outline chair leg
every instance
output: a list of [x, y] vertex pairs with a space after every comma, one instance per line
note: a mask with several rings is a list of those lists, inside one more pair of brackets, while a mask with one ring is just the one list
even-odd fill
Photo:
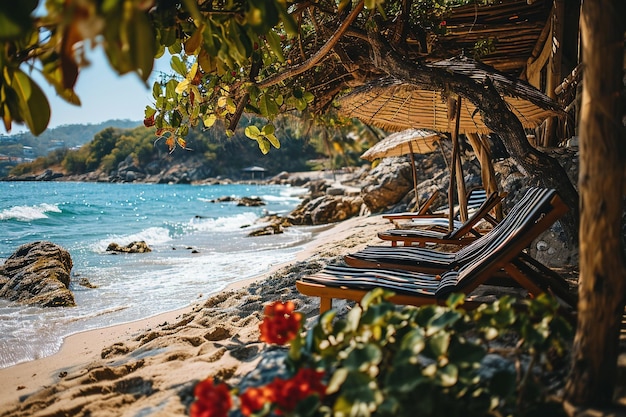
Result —
[[545, 291], [539, 287], [511, 263], [509, 263], [503, 268], [507, 273], [511, 277], [516, 281], [524, 288], [533, 296], [536, 296]]
[[326, 297], [320, 297], [320, 314], [322, 314], [332, 308], [332, 298]]

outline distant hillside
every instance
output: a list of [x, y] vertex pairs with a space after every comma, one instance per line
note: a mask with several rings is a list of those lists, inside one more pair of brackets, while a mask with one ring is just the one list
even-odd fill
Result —
[[[10, 135], [6, 135], [0, 134], [0, 155], [6, 155], [12, 157], [27, 157], [34, 158], [47, 155], [51, 150], [61, 148], [72, 148], [81, 146], [92, 140], [97, 133], [108, 127], [123, 128], [121, 129], [132, 128], [142, 125], [142, 121], [120, 120], [110, 120], [96, 124], [71, 124], [48, 129], [37, 137], [33, 136], [30, 132], [26, 132]], [[24, 154], [24, 146], [32, 147], [32, 153], [28, 155]]]
[[[324, 152], [326, 145], [319, 139], [322, 135], [315, 129], [303, 129], [299, 118], [285, 118], [277, 121], [280, 149], [274, 149], [266, 156], [260, 151], [258, 143], [245, 135], [245, 128], [248, 124], [261, 125], [266, 121], [244, 115], [245, 120], [230, 137], [226, 135], [224, 126], [219, 122], [211, 129], [205, 129], [201, 126], [193, 127], [186, 137], [186, 150], [179, 147], [170, 152], [164, 138], [157, 139], [154, 127], [148, 129], [143, 125], [129, 129], [108, 127], [94, 134], [90, 140], [79, 149], [73, 150], [66, 148], [18, 165], [9, 160], [3, 167], [0, 159], [0, 178], [7, 177], [31, 179], [47, 171], [53, 171], [73, 180], [88, 181], [134, 181], [167, 182], [198, 181], [210, 178], [225, 177], [233, 179], [251, 178], [252, 174], [246, 169], [262, 167], [263, 176], [272, 176], [284, 171], [293, 172], [306, 171], [317, 166], [320, 160], [329, 161]], [[349, 152], [342, 154], [345, 163]], [[359, 159], [357, 154], [353, 159]]]

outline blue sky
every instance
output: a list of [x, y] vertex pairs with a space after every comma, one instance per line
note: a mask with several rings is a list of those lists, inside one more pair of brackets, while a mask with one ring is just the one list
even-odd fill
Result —
[[[82, 103], [80, 107], [69, 104], [57, 96], [55, 90], [46, 83], [42, 76], [36, 73], [32, 74], [33, 79], [39, 84], [48, 98], [51, 108], [51, 118], [48, 128], [69, 124], [91, 124], [113, 119], [143, 120], [145, 105], [153, 104], [152, 93], [152, 83], [159, 71], [166, 72], [171, 72], [169, 65], [169, 58], [164, 58], [155, 62], [155, 67], [147, 88], [139, 77], [133, 73], [120, 76], [112, 69], [101, 47], [90, 53], [89, 57], [92, 64], [80, 72], [75, 89]], [[11, 134], [27, 131], [26, 125], [13, 124]], [[4, 126], [0, 123], [0, 133], [5, 133]]]

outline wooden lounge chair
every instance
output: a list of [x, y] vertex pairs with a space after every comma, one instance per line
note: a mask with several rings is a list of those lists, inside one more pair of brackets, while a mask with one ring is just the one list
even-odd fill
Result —
[[[532, 295], [550, 291], [567, 303], [574, 306], [575, 301], [567, 289], [538, 274], [530, 274], [518, 268], [518, 264], [527, 267], [521, 260], [520, 253], [538, 236], [548, 228], [566, 212], [567, 208], [554, 190], [531, 189], [494, 230], [476, 241], [484, 240], [485, 244], [478, 248], [460, 264], [451, 258], [447, 268], [443, 267], [444, 258], [436, 259], [445, 272], [437, 273], [419, 272], [389, 268], [371, 267], [339, 267], [329, 266], [318, 273], [299, 279], [296, 284], [298, 290], [303, 294], [321, 298], [320, 307], [321, 313], [331, 307], [333, 297], [358, 301], [370, 290], [379, 287], [390, 289], [396, 293], [392, 301], [401, 304], [419, 305], [437, 303], [443, 303], [449, 294], [456, 292], [468, 294], [502, 270]], [[415, 247], [409, 248], [396, 247], [392, 249], [425, 249]], [[456, 254], [439, 253], [445, 257]]]
[[[482, 220], [486, 220], [494, 226], [497, 222], [489, 213], [506, 195], [506, 193], [492, 193], [474, 212], [467, 221], [459, 225], [451, 232], [434, 229], [393, 229], [377, 234], [382, 240], [391, 241], [393, 248], [400, 242], [407, 246], [415, 244], [422, 246], [427, 243], [450, 244], [467, 244], [481, 236], [484, 232], [476, 228], [477, 224]], [[428, 224], [427, 218], [423, 217], [419, 219], [424, 221], [424, 225]], [[437, 223], [433, 221], [431, 225], [437, 226]], [[449, 222], [445, 219], [446, 225]]]
[[[531, 188], [525, 194], [511, 209], [508, 214], [500, 223], [496, 224], [490, 232], [463, 246], [455, 252], [444, 252], [432, 249], [413, 246], [394, 247], [377, 245], [368, 247], [344, 257], [347, 264], [352, 266], [359, 267], [393, 269], [403, 269], [421, 272], [437, 273], [459, 267], [488, 251], [493, 244], [514, 231], [519, 225], [524, 223], [537, 207], [541, 207], [557, 193], [553, 190]], [[518, 252], [525, 248], [524, 245]]]
[[383, 215], [383, 217], [391, 221], [392, 223], [396, 220], [403, 220], [410, 219], [425, 216], [432, 213], [430, 208], [438, 196], [440, 191], [436, 190], [430, 196], [425, 203], [421, 206], [419, 210], [415, 212], [407, 212], [391, 214], [387, 215]]
[[[406, 221], [405, 225], [412, 227], [425, 226], [430, 227], [434, 226], [443, 228], [441, 230], [447, 230], [449, 226], [448, 213], [448, 208], [444, 207], [434, 213], [428, 210], [433, 203], [439, 192], [437, 192], [432, 195], [419, 212], [413, 213], [394, 213], [381, 216], [388, 220], [398, 227], [400, 227], [399, 221]], [[467, 206], [468, 212], [472, 213], [480, 207], [488, 198], [486, 191], [481, 188], [475, 188], [468, 193], [467, 198]], [[454, 228], [460, 227], [463, 223], [458, 220], [459, 215], [457, 210], [454, 217]]]

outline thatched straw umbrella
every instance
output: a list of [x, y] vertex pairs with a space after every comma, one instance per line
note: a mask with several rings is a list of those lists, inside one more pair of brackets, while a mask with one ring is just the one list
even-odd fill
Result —
[[441, 139], [441, 135], [437, 133], [418, 129], [409, 129], [389, 135], [366, 151], [361, 158], [371, 161], [377, 159], [386, 157], [401, 156], [408, 154], [410, 155], [412, 168], [413, 180], [416, 202], [416, 209], [418, 212], [420, 208], [417, 189], [417, 174], [414, 155], [415, 153], [426, 154], [436, 151], [438, 147], [437, 143]]
[[[460, 156], [458, 150], [458, 134], [486, 133], [490, 131], [485, 125], [478, 109], [467, 100], [461, 102], [460, 97], [455, 94], [421, 88], [416, 85], [390, 77], [385, 77], [366, 84], [339, 99], [341, 113], [351, 117], [355, 117], [367, 124], [371, 124], [388, 130], [399, 131], [411, 128], [431, 129], [435, 131], [452, 133], [453, 147], [453, 161], [451, 165], [452, 172], [460, 167]], [[556, 103], [544, 94], [522, 80], [514, 79], [488, 66], [466, 57], [458, 57], [429, 64], [433, 68], [442, 69], [462, 77], [468, 77], [481, 84], [491, 83], [526, 129], [536, 127], [546, 118], [562, 114], [562, 111]], [[458, 195], [461, 208], [466, 210], [464, 190], [460, 189]], [[454, 176], [453, 174], [449, 196], [452, 201]]]

